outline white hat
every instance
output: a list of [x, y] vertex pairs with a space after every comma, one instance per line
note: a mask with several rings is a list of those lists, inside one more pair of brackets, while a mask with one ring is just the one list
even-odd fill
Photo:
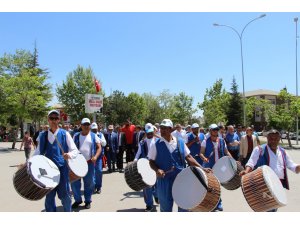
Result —
[[56, 113], [54, 114], [57, 114], [59, 116], [60, 115], [59, 111], [55, 110], [51, 110], [50, 112], [49, 110], [48, 116], [49, 118], [50, 114]]
[[98, 126], [94, 121], [91, 125], [91, 129], [98, 129]]
[[154, 128], [152, 124], [151, 123], [147, 123], [145, 126], [145, 130], [147, 134], [148, 133], [154, 132]]
[[218, 125], [214, 124], [212, 124], [208, 127], [211, 129], [219, 129]]
[[161, 122], [160, 126], [163, 126], [173, 128], [173, 122], [169, 119], [165, 119]]
[[199, 128], [199, 124], [195, 123], [193, 124], [192, 124], [191, 128], [194, 129], [195, 128]]
[[81, 122], [81, 124], [83, 124], [87, 123], [91, 124], [90, 119], [86, 118], [83, 118]]

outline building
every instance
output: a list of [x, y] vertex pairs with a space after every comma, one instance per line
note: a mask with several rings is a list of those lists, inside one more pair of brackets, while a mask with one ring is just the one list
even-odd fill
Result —
[[[246, 98], [255, 97], [259, 99], [263, 99], [268, 100], [275, 106], [277, 105], [279, 92], [273, 91], [271, 90], [259, 89], [253, 91], [245, 92], [245, 96]], [[264, 130], [266, 129], [267, 125], [266, 119], [266, 115], [265, 115], [262, 113], [260, 108], [256, 108], [256, 110], [254, 114], [254, 118], [253, 118], [255, 129], [259, 131]]]

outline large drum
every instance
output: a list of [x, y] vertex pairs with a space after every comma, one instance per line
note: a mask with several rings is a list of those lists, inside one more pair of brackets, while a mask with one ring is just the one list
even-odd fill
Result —
[[156, 182], [156, 174], [154, 170], [150, 167], [149, 160], [142, 158], [126, 166], [124, 171], [125, 179], [126, 182], [130, 188], [136, 191], [139, 191], [145, 188], [153, 186]]
[[29, 159], [29, 161], [25, 164], [15, 173], [13, 178], [13, 182], [15, 189], [19, 195], [26, 199], [34, 201], [42, 199], [45, 196], [59, 184], [60, 180], [60, 172], [58, 168], [51, 160], [44, 156], [40, 155], [36, 155]]
[[252, 209], [257, 212], [265, 212], [270, 210], [279, 208], [287, 205], [287, 199], [285, 190], [282, 185], [280, 180], [273, 170], [267, 166], [262, 166], [252, 172], [247, 174], [242, 177], [242, 190], [247, 202]]
[[174, 182], [172, 189], [172, 195], [174, 200], [179, 207], [190, 211], [197, 212], [208, 212], [213, 211], [216, 207], [220, 199], [221, 191], [220, 183], [216, 177], [211, 173], [207, 173], [198, 167], [188, 167], [181, 171], [177, 176]]
[[85, 158], [82, 154], [78, 154], [76, 158], [72, 159], [68, 159], [69, 173], [69, 179], [70, 183], [71, 183], [84, 177], [85, 177], [88, 172], [88, 166], [87, 162]]
[[222, 186], [228, 190], [234, 190], [238, 189], [241, 185], [241, 178], [239, 175], [242, 170], [245, 169], [232, 158], [228, 156], [224, 157], [220, 158], [215, 164], [213, 168], [214, 175], [217, 177], [220, 182]]

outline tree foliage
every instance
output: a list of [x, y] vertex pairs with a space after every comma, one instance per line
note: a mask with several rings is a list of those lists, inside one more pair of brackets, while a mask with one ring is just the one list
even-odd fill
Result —
[[203, 114], [205, 122], [206, 127], [207, 126], [213, 123], [222, 123], [226, 124], [228, 120], [227, 121], [227, 116], [226, 114], [229, 101], [230, 97], [223, 87], [223, 83], [221, 78], [215, 82], [211, 88], [207, 88], [204, 96], [204, 100], [203, 102], [198, 104], [198, 106], [202, 111], [203, 109]]
[[178, 93], [180, 94], [174, 96], [174, 113], [171, 118], [172, 118], [174, 124], [175, 123], [186, 124], [191, 123], [193, 116], [194, 112], [195, 114], [197, 110], [193, 109], [193, 97], [191, 97], [187, 95], [183, 92]]

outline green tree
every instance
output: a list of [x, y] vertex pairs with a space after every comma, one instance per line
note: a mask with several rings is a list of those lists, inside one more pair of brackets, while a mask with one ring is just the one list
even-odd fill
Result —
[[163, 110], [160, 105], [158, 97], [153, 95], [150, 93], [145, 93], [141, 96], [144, 98], [146, 105], [146, 110], [145, 123], [151, 122], [151, 123], [155, 124], [156, 122], [160, 123], [163, 119]]
[[170, 120], [174, 114], [176, 109], [175, 108], [174, 95], [170, 93], [171, 92], [167, 89], [165, 89], [159, 94], [158, 99], [159, 104], [162, 110], [162, 113], [163, 119], [169, 118]]
[[174, 106], [175, 110], [173, 115], [172, 116], [173, 123], [178, 123], [183, 124], [183, 125], [191, 122], [193, 117], [193, 115], [197, 110], [194, 109], [192, 105], [193, 105], [193, 97], [187, 96], [184, 92], [180, 92], [179, 94], [174, 96]]
[[238, 91], [238, 85], [237, 85], [235, 77], [234, 76], [231, 85], [231, 91], [228, 105], [227, 112], [227, 118], [228, 120], [227, 125], [240, 124], [242, 124], [243, 111], [242, 104], [243, 104], [241, 95]]
[[135, 124], [139, 124], [143, 126], [145, 123], [145, 119], [147, 112], [147, 106], [145, 101], [143, 97], [136, 93], [130, 93], [127, 98], [127, 103], [129, 107], [130, 115], [129, 117], [131, 121]]
[[[37, 61], [37, 54], [35, 60], [33, 55], [31, 52], [23, 50], [17, 50], [15, 54], [5, 54], [0, 60], [0, 80], [1, 78], [0, 92], [5, 93], [0, 97], [1, 101], [5, 102], [5, 106], [1, 110], [3, 114], [2, 121], [4, 116], [11, 121], [11, 117], [19, 124], [23, 135], [23, 123], [25, 119], [35, 121], [46, 114], [48, 102], [51, 100], [51, 86], [47, 83], [48, 73], [46, 69], [41, 69], [37, 63], [34, 67], [33, 60]], [[14, 117], [10, 116], [14, 114]]]
[[215, 82], [211, 88], [207, 88], [204, 96], [204, 100], [203, 102], [198, 104], [198, 106], [202, 111], [203, 109], [203, 114], [205, 122], [205, 126], [208, 126], [213, 123], [222, 123], [226, 124], [227, 122], [227, 116], [226, 114], [229, 101], [230, 97], [223, 87], [223, 83], [221, 78]]
[[73, 121], [79, 121], [85, 117], [92, 117], [92, 115], [87, 115], [85, 112], [85, 94], [96, 94], [96, 90], [94, 84], [94, 79], [95, 75], [91, 67], [85, 68], [79, 65], [78, 65], [76, 69], [68, 74], [65, 81], [60, 85], [57, 85], [56, 90], [57, 97], [59, 101], [64, 107], [65, 112], [71, 117]]
[[[246, 122], [248, 125], [253, 124], [255, 123], [255, 119], [254, 115], [256, 115], [259, 113], [260, 116], [265, 117], [266, 121], [268, 120], [268, 116], [274, 108], [274, 107], [269, 100], [267, 100], [259, 98], [253, 97], [249, 97], [251, 98], [247, 98], [245, 103], [246, 111]], [[266, 127], [267, 125], [267, 121], [265, 125]]]
[[[283, 88], [280, 92], [277, 99], [277, 104], [274, 110], [269, 112], [269, 125], [273, 127], [281, 130], [282, 129], [287, 131], [288, 133], [295, 128], [295, 118], [296, 116], [299, 112], [299, 100], [296, 99], [296, 97], [287, 92], [287, 88]], [[288, 134], [288, 139], [289, 145], [291, 148], [291, 142]]]

